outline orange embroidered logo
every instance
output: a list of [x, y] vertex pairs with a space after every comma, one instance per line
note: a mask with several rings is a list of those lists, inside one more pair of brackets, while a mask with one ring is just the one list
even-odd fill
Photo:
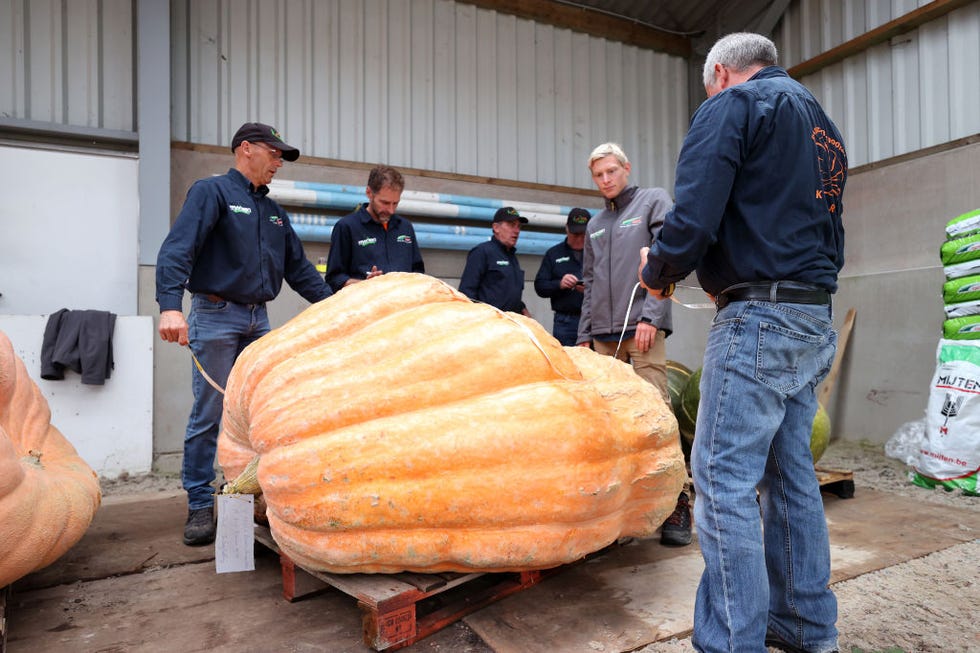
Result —
[[832, 213], [837, 213], [844, 182], [846, 178], [847, 163], [843, 144], [831, 137], [821, 127], [814, 127], [810, 137], [816, 146], [818, 162], [821, 174], [821, 180], [822, 188], [816, 189], [816, 199], [825, 199], [828, 204], [828, 210]]

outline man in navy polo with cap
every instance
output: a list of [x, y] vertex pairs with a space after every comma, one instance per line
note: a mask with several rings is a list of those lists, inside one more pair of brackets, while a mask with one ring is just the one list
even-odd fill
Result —
[[370, 170], [366, 191], [368, 202], [338, 221], [333, 228], [325, 278], [333, 291], [337, 292], [346, 286], [389, 272], [425, 272], [424, 263], [413, 226], [409, 220], [395, 213], [404, 188], [404, 177], [391, 166], [379, 165]]
[[554, 312], [553, 335], [563, 346], [573, 346], [577, 344], [577, 336], [584, 291], [582, 276], [585, 235], [591, 214], [583, 208], [573, 208], [568, 214], [566, 224], [566, 239], [551, 248], [544, 255], [534, 282], [535, 291], [541, 297], [550, 298], [552, 308]]
[[497, 210], [492, 221], [493, 236], [490, 240], [474, 247], [469, 251], [460, 283], [459, 290], [471, 299], [492, 305], [501, 310], [529, 315], [522, 298], [524, 283], [524, 273], [519, 264], [515, 247], [523, 224], [529, 222], [512, 207], [504, 207]]
[[[161, 310], [158, 330], [163, 340], [189, 346], [193, 354], [216, 384], [224, 387], [234, 362], [246, 346], [271, 330], [265, 304], [278, 296], [284, 280], [309, 302], [317, 302], [331, 295], [330, 289], [304, 254], [302, 243], [292, 228], [287, 213], [268, 196], [268, 184], [284, 161], [295, 161], [301, 152], [284, 142], [279, 132], [269, 125], [253, 122], [242, 125], [231, 141], [236, 163], [226, 174], [198, 180], [190, 187], [184, 204], [158, 254], [156, 270], [156, 298]], [[210, 386], [196, 366], [192, 365], [194, 400], [185, 433], [182, 479], [190, 507], [182, 541], [189, 546], [212, 543], [215, 535], [212, 488], [217, 438], [222, 414], [222, 395]], [[185, 289], [192, 294], [190, 316], [185, 320], [181, 307]]]

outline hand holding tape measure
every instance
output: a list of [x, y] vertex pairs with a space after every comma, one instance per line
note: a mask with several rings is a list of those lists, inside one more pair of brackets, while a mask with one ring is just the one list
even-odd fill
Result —
[[640, 260], [638, 268], [638, 276], [639, 284], [655, 297], [662, 300], [669, 299], [678, 304], [686, 308], [697, 310], [715, 308], [713, 301], [702, 303], [686, 303], [679, 300], [674, 294], [677, 286], [674, 282], [661, 289], [656, 289], [650, 288], [643, 282], [643, 270], [647, 263], [649, 247], [643, 247], [640, 251]]

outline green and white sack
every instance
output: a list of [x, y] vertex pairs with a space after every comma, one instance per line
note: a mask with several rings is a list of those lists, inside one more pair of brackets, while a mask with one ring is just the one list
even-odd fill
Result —
[[950, 280], [944, 283], [943, 288], [943, 299], [945, 304], [952, 304], [956, 303], [976, 300], [980, 299], [980, 275], [972, 275], [970, 276]]
[[980, 339], [980, 315], [967, 315], [969, 316], [958, 317], [944, 321], [943, 326], [943, 337], [948, 339], [961, 340], [967, 340]]
[[980, 230], [980, 208], [958, 216], [947, 223], [946, 230], [946, 236], [948, 240], [964, 237], [973, 232]]
[[944, 309], [947, 319], [975, 315], [980, 315], [980, 300], [974, 300], [976, 301], [954, 303], [945, 305]]
[[980, 258], [950, 265], [944, 267], [944, 275], [947, 280], [951, 280], [968, 276], [980, 275]]
[[941, 246], [940, 257], [943, 265], [951, 265], [980, 258], [980, 233], [975, 233], [966, 237], [947, 241]]
[[970, 495], [978, 495], [977, 479], [980, 468], [980, 341], [960, 341], [942, 339], [937, 348], [937, 367], [933, 378], [926, 415], [925, 440], [921, 443], [918, 464], [913, 467], [912, 480], [914, 484], [929, 488], [940, 486], [947, 490], [959, 489]]

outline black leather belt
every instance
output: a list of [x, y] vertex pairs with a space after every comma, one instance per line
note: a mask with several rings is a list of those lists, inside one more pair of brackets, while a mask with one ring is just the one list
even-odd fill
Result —
[[265, 302], [243, 304], [229, 300], [215, 294], [209, 294], [201, 293], [201, 295], [213, 303], [218, 303], [225, 302], [237, 304], [244, 306], [255, 307], [264, 305]]
[[828, 291], [814, 287], [807, 287], [796, 282], [777, 281], [761, 283], [741, 284], [727, 288], [718, 295], [715, 302], [718, 309], [722, 309], [731, 302], [738, 301], [767, 301], [779, 303], [818, 304], [831, 304], [831, 295]]

